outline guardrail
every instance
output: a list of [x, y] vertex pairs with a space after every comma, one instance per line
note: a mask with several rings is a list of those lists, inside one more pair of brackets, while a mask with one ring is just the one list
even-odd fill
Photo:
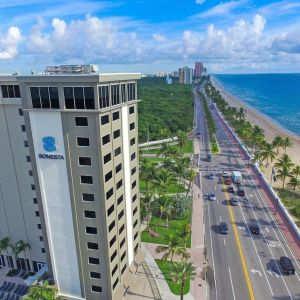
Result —
[[[260, 179], [260, 184], [263, 183], [265, 187], [274, 202], [276, 209], [279, 208], [282, 214], [292, 229], [299, 241], [300, 241], [300, 231], [289, 212], [287, 210], [282, 202], [279, 197], [270, 185], [264, 175], [259, 168], [257, 164], [253, 164], [253, 168], [256, 173]], [[223, 117], [216, 106], [215, 104], [215, 106], [216, 112], [226, 126], [229, 130], [239, 145], [246, 155], [248, 159], [252, 158], [250, 154], [244, 146], [231, 128], [228, 123]]]

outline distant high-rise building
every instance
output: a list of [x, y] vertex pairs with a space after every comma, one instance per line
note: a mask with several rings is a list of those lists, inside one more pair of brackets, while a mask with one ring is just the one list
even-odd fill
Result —
[[157, 72], [156, 75], [158, 77], [164, 77], [168, 76], [168, 73], [166, 72]]
[[203, 66], [202, 62], [196, 62], [195, 64], [194, 77], [198, 78], [201, 77], [204, 70], [203, 71]]
[[[47, 69], [53, 75], [8, 76], [0, 76], [0, 130], [1, 134], [0, 155], [0, 240], [9, 237], [12, 245], [21, 240], [29, 243], [31, 247], [15, 256], [10, 248], [0, 252], [0, 266], [43, 273], [48, 271], [48, 275], [54, 277], [61, 298], [71, 300], [102, 300], [121, 299], [132, 278], [135, 269], [138, 264], [137, 258], [140, 247], [140, 225], [138, 143], [138, 115], [137, 80], [141, 78], [141, 74], [94, 74], [80, 68], [71, 68]], [[78, 70], [87, 73], [75, 75]]]
[[193, 80], [193, 69], [186, 66], [183, 68], [179, 68], [179, 83], [184, 84], [192, 84]]
[[168, 76], [166, 78], [166, 83], [168, 84], [172, 84], [172, 78]]
[[173, 71], [175, 72], [172, 72], [171, 76], [175, 78], [178, 78], [179, 76], [179, 75], [178, 71]]

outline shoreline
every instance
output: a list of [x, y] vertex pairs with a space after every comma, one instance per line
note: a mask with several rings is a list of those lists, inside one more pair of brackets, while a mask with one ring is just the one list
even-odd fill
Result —
[[[246, 120], [252, 124], [260, 126], [264, 131], [265, 136], [267, 141], [271, 143], [275, 136], [279, 135], [284, 137], [287, 136], [292, 140], [293, 146], [287, 149], [287, 153], [291, 158], [292, 162], [296, 165], [300, 165], [300, 137], [284, 128], [283, 128], [270, 118], [244, 102], [240, 99], [232, 95], [215, 77], [211, 77], [211, 82], [214, 87], [220, 92], [225, 101], [231, 106], [238, 107], [236, 108], [243, 107], [246, 111]], [[279, 154], [275, 160], [266, 168], [263, 171], [267, 178], [270, 178], [272, 169], [272, 166], [277, 159], [284, 153], [282, 149], [280, 149]], [[281, 187], [281, 181], [278, 180], [277, 182], [273, 182], [272, 185], [274, 187]]]

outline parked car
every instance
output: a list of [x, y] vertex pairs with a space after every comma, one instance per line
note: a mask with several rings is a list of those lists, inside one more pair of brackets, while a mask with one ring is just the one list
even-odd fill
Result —
[[286, 257], [282, 257], [284, 256], [280, 257], [279, 261], [282, 269], [283, 274], [287, 274], [287, 275], [291, 274], [295, 274], [295, 269], [292, 262], [290, 258]]
[[238, 199], [236, 197], [232, 197], [231, 200], [231, 205], [236, 206], [238, 205]]
[[216, 199], [216, 195], [212, 193], [210, 194], [209, 195], [209, 200], [215, 201]]
[[245, 192], [243, 188], [241, 187], [240, 186], [237, 192], [237, 195], [240, 196], [245, 196]]
[[254, 234], [259, 234], [260, 232], [258, 224], [250, 224], [249, 229], [250, 227], [250, 232]]
[[209, 173], [209, 179], [214, 179], [215, 178], [215, 174], [211, 173], [210, 175]]
[[229, 231], [228, 228], [227, 224], [224, 222], [220, 222], [220, 232], [223, 234], [228, 234]]
[[229, 193], [234, 193], [234, 187], [232, 186], [228, 186], [227, 191]]
[[230, 177], [230, 173], [226, 171], [225, 170], [222, 174], [222, 175], [225, 179], [225, 177]]
[[226, 185], [228, 185], [232, 184], [232, 181], [231, 177], [226, 177], [225, 182]]
[[208, 154], [207, 157], [207, 161], [210, 162], [211, 162], [211, 154]]

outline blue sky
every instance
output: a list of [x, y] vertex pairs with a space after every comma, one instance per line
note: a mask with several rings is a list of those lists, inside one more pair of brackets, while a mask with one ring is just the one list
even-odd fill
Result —
[[32, 70], [43, 71], [45, 65], [58, 64], [94, 63], [99, 65], [102, 71], [115, 71], [153, 73], [160, 71], [172, 71], [181, 66], [188, 65], [192, 66], [196, 60], [203, 61], [211, 73], [250, 73], [273, 72], [300, 72], [300, 0], [283, 0], [279, 1], [263, 0], [139, 0], [87, 1], [71, 0], [60, 1], [22, 0], [0, 1], [0, 73], [12, 73], [17, 71], [26, 74]]

